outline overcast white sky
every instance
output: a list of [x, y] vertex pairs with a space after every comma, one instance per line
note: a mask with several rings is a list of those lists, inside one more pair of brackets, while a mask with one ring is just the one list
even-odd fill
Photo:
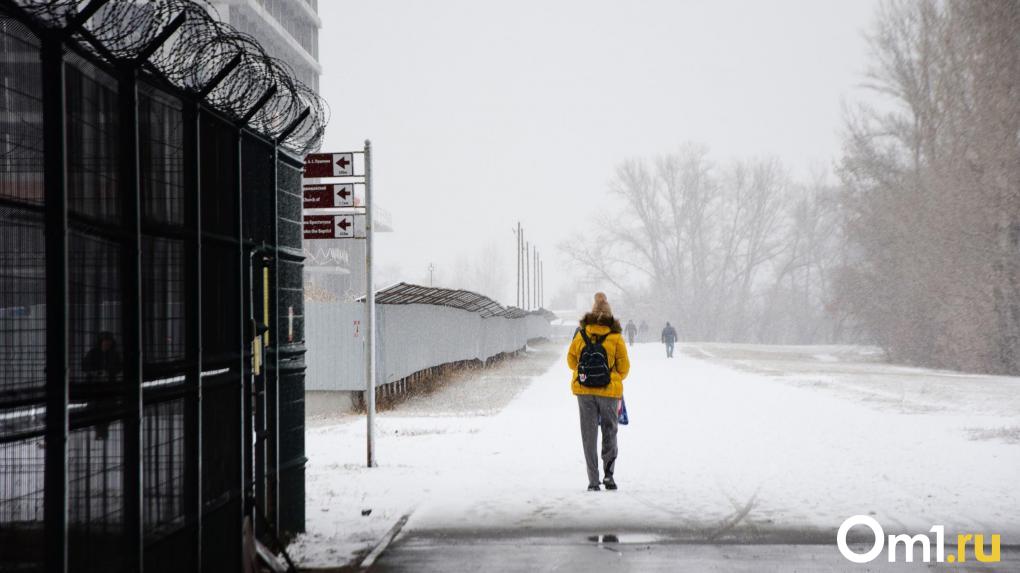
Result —
[[458, 258], [477, 255], [487, 243], [505, 244], [506, 291], [491, 294], [513, 304], [514, 240], [511, 230], [519, 219], [546, 259], [547, 301], [560, 285], [573, 281], [555, 245], [598, 223], [585, 220], [606, 201], [606, 183], [620, 160], [669, 152], [688, 140], [708, 144], [715, 159], [775, 155], [797, 174], [831, 164], [838, 154], [842, 101], [859, 90], [868, 50], [863, 37], [876, 3], [872, 0], [651, 1], [535, 0], [497, 1], [461, 0], [320, 0], [321, 92], [333, 110], [323, 151], [358, 149], [365, 138], [373, 139], [377, 202], [392, 213], [396, 232], [379, 236], [378, 255], [381, 266], [399, 265], [406, 280], [422, 280], [431, 261], [440, 269], [451, 269]]

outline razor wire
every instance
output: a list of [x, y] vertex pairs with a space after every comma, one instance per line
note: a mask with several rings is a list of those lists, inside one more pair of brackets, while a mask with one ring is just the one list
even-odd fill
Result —
[[276, 141], [283, 147], [301, 156], [319, 147], [329, 118], [328, 106], [316, 92], [298, 80], [290, 67], [284, 62], [268, 55], [256, 39], [214, 18], [215, 10], [206, 0], [13, 0], [17, 7], [48, 28], [68, 29], [80, 45], [97, 57], [115, 66], [131, 62], [157, 72], [178, 88], [202, 97], [208, 105]]

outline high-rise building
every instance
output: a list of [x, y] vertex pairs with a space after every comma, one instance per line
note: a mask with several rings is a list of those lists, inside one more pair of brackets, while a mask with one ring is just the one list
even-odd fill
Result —
[[284, 61], [292, 67], [299, 80], [318, 92], [321, 66], [318, 60], [318, 33], [322, 23], [317, 13], [318, 0], [211, 0], [221, 20], [240, 31], [256, 38], [269, 55]]

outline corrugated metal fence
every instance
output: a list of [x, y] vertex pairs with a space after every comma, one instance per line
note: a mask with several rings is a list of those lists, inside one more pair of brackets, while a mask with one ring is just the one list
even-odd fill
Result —
[[[377, 386], [392, 383], [429, 368], [446, 364], [472, 360], [484, 361], [504, 353], [510, 353], [523, 349], [528, 340], [549, 337], [551, 333], [549, 318], [545, 313], [524, 314], [514, 318], [499, 316], [484, 318], [477, 312], [435, 304], [379, 304], [377, 308]], [[306, 302], [306, 318], [307, 356], [306, 389], [310, 391], [360, 391], [364, 389], [364, 333], [356, 331], [355, 320], [364, 325], [364, 303]]]

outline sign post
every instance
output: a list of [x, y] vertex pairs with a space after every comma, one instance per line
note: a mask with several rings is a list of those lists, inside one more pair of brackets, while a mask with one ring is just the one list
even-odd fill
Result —
[[[330, 239], [365, 239], [365, 315], [363, 332], [365, 353], [365, 399], [367, 414], [367, 467], [376, 467], [375, 444], [375, 380], [376, 368], [375, 299], [373, 273], [373, 215], [371, 153], [371, 141], [365, 140], [363, 150], [337, 153], [316, 153], [305, 156], [304, 177], [310, 179], [341, 179], [337, 182], [303, 184], [303, 235], [305, 240]], [[355, 186], [364, 184], [364, 202], [360, 207], [355, 200]], [[363, 174], [356, 173], [355, 155], [363, 155]], [[356, 229], [359, 216], [364, 218], [364, 237]], [[355, 337], [359, 336], [361, 323], [355, 320]]]
[[375, 304], [373, 270], [373, 238], [372, 215], [373, 207], [372, 190], [371, 155], [371, 142], [366, 139], [364, 145], [365, 177], [365, 218], [366, 252], [366, 326], [365, 331], [366, 349], [367, 435], [367, 464], [369, 468], [376, 467], [374, 429], [375, 403]]

